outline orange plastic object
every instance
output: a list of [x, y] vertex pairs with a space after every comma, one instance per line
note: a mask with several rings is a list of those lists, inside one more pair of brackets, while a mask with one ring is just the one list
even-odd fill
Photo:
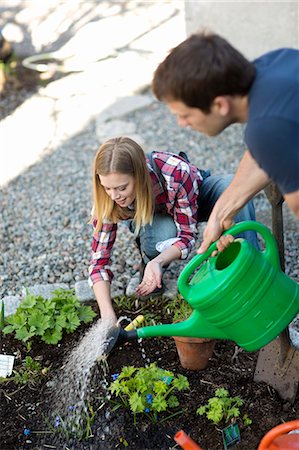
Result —
[[177, 432], [174, 437], [175, 442], [180, 445], [183, 449], [184, 450], [204, 450], [192, 439], [182, 430], [181, 430]]
[[299, 449], [299, 434], [295, 433], [293, 434], [286, 434], [291, 431], [299, 429], [299, 420], [296, 420], [284, 423], [277, 426], [272, 429], [264, 436], [259, 445], [258, 450], [288, 450]]

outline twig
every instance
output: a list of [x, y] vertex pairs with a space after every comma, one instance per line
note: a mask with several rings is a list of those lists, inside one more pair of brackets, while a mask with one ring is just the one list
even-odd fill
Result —
[[243, 348], [236, 346], [235, 347], [234, 353], [231, 359], [233, 362], [236, 358], [237, 360], [237, 358], [240, 352], [241, 353], [243, 350]]
[[213, 385], [213, 383], [202, 379], [200, 381], [201, 383]]
[[24, 385], [20, 387], [20, 388], [16, 390], [11, 393], [8, 394], [11, 396], [12, 396], [20, 391], [26, 387], [25, 383]]

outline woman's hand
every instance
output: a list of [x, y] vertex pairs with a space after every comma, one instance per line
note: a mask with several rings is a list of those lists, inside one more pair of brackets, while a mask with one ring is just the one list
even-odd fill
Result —
[[146, 265], [142, 282], [137, 286], [136, 291], [136, 295], [143, 296], [148, 295], [156, 289], [157, 287], [160, 288], [162, 287], [162, 269], [160, 263], [154, 260], [152, 260]]

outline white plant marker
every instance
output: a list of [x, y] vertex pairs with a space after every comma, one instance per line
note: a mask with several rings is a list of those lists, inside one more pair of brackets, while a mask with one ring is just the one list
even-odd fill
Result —
[[5, 378], [11, 375], [13, 367], [15, 357], [11, 355], [7, 355], [1, 354], [0, 357], [0, 377], [4, 377]]

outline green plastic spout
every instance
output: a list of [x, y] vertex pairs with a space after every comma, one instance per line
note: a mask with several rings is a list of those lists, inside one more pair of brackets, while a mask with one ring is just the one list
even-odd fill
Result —
[[177, 336], [191, 337], [204, 338], [227, 339], [227, 336], [223, 334], [220, 330], [212, 325], [206, 321], [198, 311], [194, 310], [189, 318], [184, 321], [171, 324], [166, 324], [143, 327], [136, 330], [137, 336], [139, 338], [161, 337], [164, 336], [168, 337]]

